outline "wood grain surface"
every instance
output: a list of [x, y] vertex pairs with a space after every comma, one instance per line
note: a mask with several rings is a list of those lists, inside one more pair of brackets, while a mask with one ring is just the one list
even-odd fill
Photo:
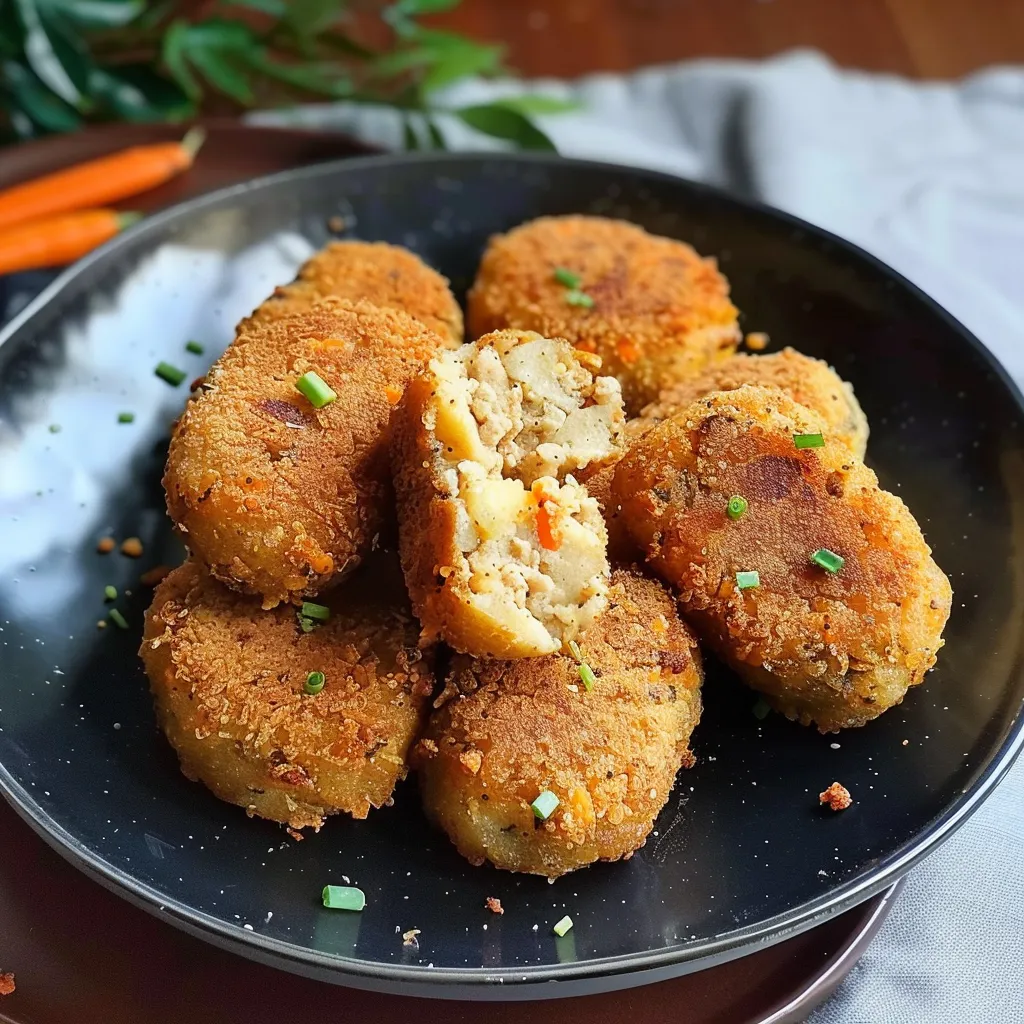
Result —
[[798, 46], [819, 49], [841, 65], [923, 78], [955, 78], [994, 64], [1024, 63], [1024, 0], [464, 0], [458, 9], [436, 20], [439, 25], [455, 28], [482, 40], [506, 43], [509, 64], [525, 75], [571, 77], [602, 70], [627, 70], [648, 65], [703, 57], [763, 58]]

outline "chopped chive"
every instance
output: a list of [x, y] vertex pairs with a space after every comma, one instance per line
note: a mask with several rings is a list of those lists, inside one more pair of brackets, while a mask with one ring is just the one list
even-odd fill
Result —
[[109, 612], [109, 619], [122, 629], [127, 630], [129, 627], [128, 623], [120, 611], [113, 607]]
[[796, 448], [800, 449], [815, 448], [823, 447], [825, 443], [822, 433], [808, 433], [806, 434], [793, 434], [793, 440]]
[[579, 275], [565, 267], [557, 267], [554, 271], [554, 277], [557, 282], [570, 289], [578, 289], [581, 282], [581, 279]]
[[118, 423], [125, 424], [132, 423], [135, 418], [135, 414], [129, 411], [125, 411], [118, 414]]
[[303, 601], [301, 608], [301, 616], [315, 621], [324, 622], [328, 621], [330, 617], [330, 609], [320, 604]]
[[191, 340], [186, 343], [185, 347], [188, 352], [198, 355], [202, 355], [204, 351], [204, 347], [199, 342]]
[[573, 306], [588, 308], [592, 308], [595, 304], [594, 299], [586, 293], [578, 290], [573, 289], [566, 292], [565, 297], [566, 302]]
[[297, 619], [300, 627], [303, 633], [311, 633], [316, 627], [317, 623], [297, 612]]
[[312, 695], [319, 693], [324, 688], [325, 682], [325, 676], [323, 672], [319, 671], [313, 671], [308, 674], [304, 684], [304, 689], [305, 693]]
[[362, 911], [366, 903], [365, 893], [358, 888], [350, 886], [344, 886], [326, 885], [322, 892], [322, 898], [323, 906], [327, 908], [354, 911]]
[[757, 702], [753, 705], [752, 710], [753, 715], [759, 720], [764, 720], [771, 711], [771, 707], [764, 698], [759, 698]]
[[760, 582], [759, 573], [756, 571], [740, 571], [736, 573], [736, 581], [737, 587], [741, 590], [760, 587]]
[[587, 692], [591, 692], [596, 682], [596, 677], [591, 667], [586, 662], [582, 662], [579, 666], [579, 675]]
[[118, 595], [117, 589], [111, 585], [107, 585], [104, 589], [105, 599], [109, 601], [116, 600]]
[[748, 508], [748, 502], [742, 495], [735, 495], [729, 498], [727, 509], [727, 514], [732, 520], [737, 520], [743, 516]]
[[49, 425], [49, 432], [56, 434], [60, 432], [62, 428], [60, 424], [53, 423]]
[[843, 557], [825, 548], [821, 548], [812, 553], [810, 557], [812, 562], [831, 573], [838, 573], [842, 568], [845, 561]]
[[578, 644], [575, 640], [570, 640], [568, 644], [570, 650], [573, 656], [578, 662], [582, 662], [583, 658], [581, 650]]
[[174, 387], [178, 386], [185, 380], [187, 376], [186, 372], [166, 362], [161, 361], [157, 365], [154, 371], [155, 375]]
[[543, 790], [531, 804], [531, 807], [536, 818], [540, 820], [547, 820], [560, 803], [559, 799], [554, 793], [549, 790]]
[[554, 934], [559, 937], [565, 936], [573, 927], [573, 920], [567, 915], [566, 915], [554, 925], [553, 930]]
[[295, 387], [317, 410], [335, 401], [338, 397], [336, 392], [314, 371], [308, 371], [296, 380]]

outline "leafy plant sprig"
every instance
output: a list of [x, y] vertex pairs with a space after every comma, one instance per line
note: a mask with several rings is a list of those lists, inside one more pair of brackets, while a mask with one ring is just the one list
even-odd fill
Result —
[[502, 46], [477, 43], [459, 34], [424, 26], [419, 18], [455, 8], [460, 0], [400, 0], [375, 8], [371, 29], [385, 30], [392, 42], [385, 49], [368, 46], [351, 0], [218, 0], [188, 4], [159, 0], [0, 0], [0, 135], [7, 141], [72, 130], [93, 121], [182, 121], [212, 109], [233, 111], [320, 99], [388, 105], [401, 113], [406, 148], [445, 148], [441, 114], [453, 116], [472, 129], [528, 149], [554, 149], [550, 139], [534, 121], [534, 116], [571, 109], [573, 105], [545, 96], [519, 96], [451, 109], [437, 104], [438, 91], [470, 75], [492, 76], [505, 72]]

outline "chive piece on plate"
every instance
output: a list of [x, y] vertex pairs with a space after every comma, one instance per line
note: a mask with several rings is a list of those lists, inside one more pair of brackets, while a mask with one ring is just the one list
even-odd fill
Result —
[[126, 630], [129, 628], [128, 623], [120, 611], [116, 608], [112, 608], [109, 613], [109, 618], [120, 628]]
[[531, 807], [536, 818], [540, 820], [547, 820], [560, 803], [559, 799], [554, 793], [549, 790], [543, 790], [532, 803]]
[[60, 432], [62, 428], [60, 424], [53, 423], [49, 425], [49, 432], [56, 434]]
[[317, 409], [324, 407], [337, 399], [337, 394], [315, 371], [308, 371], [296, 380], [295, 387]]
[[105, 599], [109, 601], [116, 600], [118, 593], [116, 588], [111, 585], [106, 585], [104, 589]]
[[596, 676], [591, 667], [584, 661], [579, 666], [579, 675], [587, 692], [591, 692], [596, 682]]
[[594, 299], [587, 293], [574, 289], [565, 292], [565, 299], [568, 304], [579, 307], [588, 308], [592, 308], [595, 304]]
[[172, 386], [177, 387], [185, 380], [187, 376], [186, 372], [166, 362], [161, 361], [155, 366], [154, 374]]
[[128, 424], [133, 422], [135, 418], [135, 414], [129, 411], [125, 411], [118, 414], [117, 422], [123, 424]]
[[732, 520], [737, 520], [743, 516], [748, 508], [748, 502], [742, 495], [734, 495], [728, 500], [727, 510], [727, 514]]
[[553, 930], [554, 934], [559, 937], [565, 936], [573, 927], [573, 920], [567, 915], [566, 915], [554, 925]]
[[204, 347], [199, 342], [191, 340], [186, 343], [185, 347], [188, 352], [198, 355], [202, 355], [204, 351]]
[[304, 684], [304, 692], [313, 696], [323, 690], [325, 683], [325, 676], [323, 672], [319, 671], [313, 671], [308, 674]]
[[736, 581], [737, 587], [741, 590], [760, 587], [760, 580], [758, 571], [741, 571], [736, 573]]
[[554, 271], [554, 277], [557, 282], [570, 289], [578, 289], [581, 282], [581, 279], [579, 275], [565, 267], [557, 267]]
[[303, 633], [311, 633], [316, 627], [318, 624], [311, 619], [304, 616], [300, 613], [297, 613], [297, 617], [298, 623]]
[[330, 609], [323, 605], [311, 602], [303, 601], [301, 608], [300, 616], [320, 622], [327, 622], [330, 618]]
[[833, 574], [838, 573], [842, 568], [845, 561], [843, 557], [825, 548], [821, 548], [812, 553], [811, 557], [811, 561], [820, 567]]
[[344, 886], [326, 885], [322, 891], [322, 901], [325, 908], [353, 911], [362, 911], [366, 903], [365, 894], [358, 888], [350, 886]]
[[800, 449], [815, 448], [823, 447], [825, 443], [822, 433], [808, 433], [806, 434], [793, 434], [793, 440], [796, 448]]

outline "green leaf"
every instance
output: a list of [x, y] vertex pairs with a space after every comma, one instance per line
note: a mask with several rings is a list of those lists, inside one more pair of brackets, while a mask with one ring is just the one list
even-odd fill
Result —
[[490, 136], [514, 142], [521, 148], [554, 151], [556, 148], [548, 136], [531, 122], [525, 115], [506, 107], [493, 104], [485, 104], [460, 108], [451, 112], [473, 129]]
[[247, 72], [238, 67], [225, 51], [215, 49], [197, 48], [189, 52], [189, 61], [214, 88], [245, 106], [252, 104], [254, 97]]
[[534, 115], [555, 114], [581, 110], [582, 104], [577, 101], [560, 99], [543, 95], [523, 95], [521, 96], [509, 97], [493, 101], [493, 105], [516, 111], [525, 115]]
[[24, 53], [29, 65], [42, 82], [67, 103], [76, 107], [84, 106], [84, 98], [76, 86], [72, 77], [59, 59], [33, 0], [11, 0], [17, 13], [23, 34]]
[[447, 149], [447, 143], [445, 138], [438, 125], [433, 119], [428, 117], [426, 121], [429, 136], [432, 144], [435, 149], [443, 150]]
[[40, 18], [50, 40], [54, 52], [64, 69], [83, 98], [83, 103], [78, 104], [81, 110], [88, 105], [89, 85], [89, 77], [95, 65], [89, 52], [80, 34], [51, 8], [40, 5], [39, 10]]
[[254, 100], [245, 64], [263, 51], [255, 34], [244, 24], [219, 18], [214, 18], [192, 26], [180, 20], [173, 22], [165, 36], [162, 56], [167, 69], [189, 97], [195, 100], [201, 96], [202, 90], [193, 71], [198, 71], [207, 82], [219, 91], [243, 105], [250, 105]]
[[366, 60], [375, 57], [376, 53], [351, 39], [343, 33], [326, 31], [319, 36], [319, 41], [323, 46], [334, 49], [351, 56]]
[[[42, 81], [30, 70], [12, 61], [6, 61], [0, 69], [6, 89], [22, 113], [36, 125], [49, 132], [65, 132], [80, 127], [81, 119], [75, 110], [46, 87]], [[13, 125], [19, 134], [23, 134], [18, 125]]]
[[350, 95], [353, 90], [353, 84], [349, 78], [341, 74], [336, 66], [331, 64], [283, 64], [270, 57], [263, 51], [248, 56], [247, 63], [254, 69], [269, 77], [304, 91], [335, 97]]
[[412, 17], [429, 14], [438, 13], [451, 10], [458, 6], [461, 0], [400, 0], [392, 6], [404, 15]]
[[144, 123], [156, 121], [173, 122], [184, 120], [194, 114], [195, 106], [176, 83], [159, 75], [146, 64], [121, 66], [114, 69], [96, 68], [90, 82], [91, 91], [99, 103], [126, 121]]
[[420, 143], [412, 123], [411, 118], [407, 117], [403, 119], [403, 138], [404, 148], [409, 151], [420, 150]]
[[465, 39], [458, 45], [443, 48], [437, 52], [436, 63], [425, 75], [421, 84], [422, 93], [426, 94], [470, 75], [493, 73], [500, 66], [504, 50], [501, 46], [477, 44]]
[[288, 5], [282, 0], [224, 0], [224, 6], [237, 6], [257, 11], [280, 18], [286, 16], [288, 12]]
[[145, 0], [37, 0], [37, 5], [45, 18], [47, 13], [53, 13], [76, 27], [84, 29], [105, 29], [121, 27], [128, 24], [141, 14], [147, 6]]
[[345, 11], [347, 5], [345, 0], [289, 0], [285, 19], [291, 28], [300, 36], [312, 37], [339, 21]]
[[190, 68], [186, 56], [189, 46], [189, 25], [182, 20], [176, 20], [169, 27], [164, 36], [161, 56], [164, 64], [177, 83], [191, 100], [198, 100], [202, 95], [202, 88]]

